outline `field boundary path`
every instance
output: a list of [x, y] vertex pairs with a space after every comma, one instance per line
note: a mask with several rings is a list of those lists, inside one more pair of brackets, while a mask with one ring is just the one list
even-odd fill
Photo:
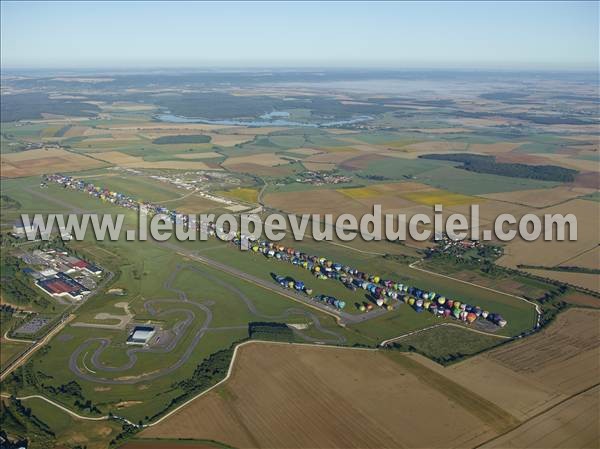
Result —
[[458, 328], [463, 330], [480, 334], [501, 339], [509, 340], [514, 338], [513, 337], [495, 334], [467, 327], [455, 323], [443, 322], [445, 323], [440, 323], [413, 331], [382, 341], [379, 345], [381, 347], [387, 346], [390, 343], [403, 338], [417, 334], [436, 328], [445, 326], [449, 326]]

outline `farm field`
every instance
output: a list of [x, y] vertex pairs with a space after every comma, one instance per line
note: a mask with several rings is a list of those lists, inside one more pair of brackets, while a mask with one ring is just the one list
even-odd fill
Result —
[[562, 203], [575, 198], [587, 195], [595, 191], [594, 189], [561, 186], [559, 187], [544, 189], [535, 189], [492, 194], [480, 195], [480, 196], [491, 199], [529, 206], [536, 208], [542, 208], [552, 206], [556, 204]]
[[[240, 348], [229, 380], [164, 421], [142, 432], [141, 437], [210, 438], [239, 447], [305, 446], [328, 447], [340, 440], [340, 447], [380, 447], [388, 436], [398, 445], [435, 447], [452, 445], [475, 446], [491, 439], [485, 447], [530, 447], [532, 441], [541, 438], [551, 447], [588, 447], [597, 434], [597, 390], [594, 365], [598, 357], [598, 312], [587, 309], [571, 309], [541, 333], [522, 341], [507, 343], [492, 351], [444, 368], [416, 354], [407, 355], [393, 351], [362, 351], [287, 345], [253, 344]], [[435, 397], [432, 386], [447, 397], [437, 403], [436, 416], [441, 419], [448, 413], [453, 415], [454, 430], [437, 427], [442, 432], [412, 432], [397, 424], [408, 422], [418, 431], [419, 414], [436, 405], [429, 402]], [[458, 418], [465, 412], [467, 421], [480, 420], [475, 435], [472, 426], [459, 437], [452, 432], [462, 427]], [[340, 378], [327, 373], [339, 365], [353, 367], [351, 378]], [[396, 391], [404, 388], [401, 403], [419, 404], [407, 408], [393, 407]], [[361, 433], [354, 435], [338, 418], [344, 423], [362, 422]], [[265, 429], [274, 426], [286, 429], [285, 438], [273, 435]], [[313, 414], [302, 414], [298, 404], [309, 403]], [[298, 430], [309, 426], [315, 431], [308, 434]], [[353, 399], [351, 407], [344, 402], [350, 395]], [[273, 407], [271, 400], [288, 407]], [[336, 419], [320, 419], [321, 413]], [[385, 426], [389, 419], [397, 425]], [[259, 394], [269, 388], [272, 394]], [[502, 432], [520, 424], [514, 431]], [[464, 393], [465, 402], [456, 398]], [[574, 433], [572, 424], [580, 430]], [[368, 381], [378, 378], [377, 384]], [[268, 352], [269, 358], [260, 356]], [[412, 412], [411, 418], [403, 416]]]
[[15, 357], [27, 349], [30, 345], [30, 343], [24, 342], [19, 342], [6, 340], [3, 335], [0, 339], [0, 369], [4, 369]]
[[580, 199], [574, 199], [560, 205], [539, 210], [536, 214], [555, 214], [560, 213], [564, 214], [571, 213], [577, 218], [577, 241], [560, 241], [554, 240], [550, 241], [538, 240], [530, 242], [520, 239], [514, 239], [505, 247], [505, 255], [497, 261], [500, 265], [513, 268], [519, 265], [532, 265], [552, 267], [558, 265], [565, 265], [570, 260], [598, 245], [597, 222], [596, 218], [600, 212], [600, 204]]
[[[600, 352], [600, 346], [598, 342], [600, 315], [599, 310], [585, 309], [571, 309], [561, 315], [543, 331], [521, 341], [511, 342], [465, 361], [436, 370], [458, 383], [480, 394], [521, 420], [530, 418], [563, 400], [594, 385], [597, 381], [597, 363]], [[433, 362], [425, 362], [428, 366], [437, 367]]]
[[70, 172], [86, 170], [106, 166], [103, 162], [85, 156], [72, 153], [61, 149], [50, 148], [48, 149], [31, 150], [26, 152], [16, 153], [2, 154], [0, 158], [2, 177], [10, 178], [14, 178], [38, 175], [49, 172], [56, 171]]
[[162, 161], [146, 161], [140, 157], [132, 156], [124, 153], [112, 151], [106, 151], [108, 152], [94, 153], [94, 157], [106, 162], [113, 164], [120, 167], [144, 169], [173, 169], [171, 170], [184, 169], [195, 170], [220, 169], [217, 167], [212, 167], [206, 163], [197, 161], [177, 160], [170, 161], [166, 160]]
[[577, 256], [562, 263], [562, 266], [573, 266], [587, 268], [592, 269], [596, 269], [600, 264], [600, 247], [595, 247], [590, 250], [583, 253]]
[[542, 270], [536, 269], [525, 269], [524, 271], [543, 278], [550, 279], [576, 286], [595, 292], [600, 292], [600, 282], [597, 274], [591, 274], [572, 272], [547, 270], [547, 269]]
[[[422, 381], [414, 369], [397, 362], [380, 353], [339, 349], [266, 344], [252, 344], [239, 350], [232, 378], [224, 384], [158, 425], [143, 431], [142, 437], [209, 438], [239, 447], [384, 447], [388, 446], [437, 447], [459, 446], [483, 441], [512, 423], [513, 419], [484, 400], [456, 403], [453, 391], [448, 399], [441, 387], [433, 387]], [[452, 424], [438, 426], [435, 431], [425, 430], [427, 418], [435, 408], [437, 416], [452, 416]], [[351, 366], [352, 376], [337, 376]], [[275, 433], [268, 430], [275, 427], [284, 431]], [[396, 407], [398, 401], [412, 406]], [[456, 388], [449, 382], [442, 387]]]
[[598, 423], [600, 419], [597, 399], [600, 392], [600, 387], [595, 387], [572, 398], [526, 423], [522, 426], [480, 447], [483, 448], [526, 448], [531, 447], [558, 448], [593, 448], [600, 439], [600, 433]]
[[195, 440], [160, 439], [151, 440], [149, 439], [144, 439], [142, 440], [133, 440], [120, 447], [120, 449], [165, 449], [178, 448], [180, 447], [186, 449], [229, 449], [229, 447], [218, 442]]

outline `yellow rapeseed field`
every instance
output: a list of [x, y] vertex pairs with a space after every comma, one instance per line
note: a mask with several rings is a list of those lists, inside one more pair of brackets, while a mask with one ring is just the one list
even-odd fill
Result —
[[459, 194], [437, 189], [423, 191], [405, 192], [400, 195], [400, 196], [405, 199], [421, 204], [432, 206], [436, 204], [441, 204], [444, 206], [448, 206], [466, 204], [476, 203], [475, 199], [470, 196]]
[[337, 189], [337, 191], [349, 197], [354, 199], [358, 199], [371, 198], [382, 194], [378, 189], [371, 187], [357, 187], [355, 188], [341, 189]]
[[258, 198], [258, 190], [251, 188], [244, 188], [238, 187], [228, 191], [222, 191], [218, 193], [223, 195], [229, 197], [237, 199], [248, 202], [256, 203]]

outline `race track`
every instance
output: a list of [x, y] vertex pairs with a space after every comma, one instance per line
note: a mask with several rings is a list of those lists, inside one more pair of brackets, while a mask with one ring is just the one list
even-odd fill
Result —
[[[251, 314], [261, 320], [274, 321], [282, 321], [293, 316], [304, 316], [311, 321], [316, 330], [331, 337], [317, 339], [304, 334], [300, 330], [292, 329], [296, 335], [307, 342], [341, 344], [345, 343], [345, 338], [334, 331], [323, 328], [317, 315], [307, 310], [296, 308], [289, 308], [279, 315], [269, 315], [259, 312], [253, 301], [241, 290], [191, 265], [178, 265], [164, 284], [165, 289], [175, 293], [177, 298], [153, 299], [144, 302], [144, 308], [152, 317], [161, 318], [176, 313], [182, 313], [186, 315], [184, 319], [176, 323], [171, 330], [175, 336], [165, 347], [134, 347], [126, 350], [128, 361], [119, 366], [109, 366], [101, 361], [102, 355], [111, 342], [108, 338], [95, 337], [85, 340], [71, 355], [69, 361], [69, 369], [81, 379], [104, 384], [134, 384], [159, 378], [176, 370], [188, 361], [193, 351], [207, 331], [229, 330], [233, 327], [219, 328], [210, 328], [213, 317], [210, 307], [215, 303], [208, 301], [202, 303], [190, 300], [185, 292], [173, 286], [177, 274], [183, 270], [190, 270], [229, 291], [232, 297], [240, 300]], [[182, 304], [199, 309], [204, 313], [205, 317], [201, 326], [196, 332], [180, 358], [170, 365], [150, 372], [132, 376], [123, 376], [119, 378], [103, 377], [97, 372], [123, 372], [134, 368], [138, 360], [138, 353], [166, 354], [175, 350], [197, 318], [196, 312], [187, 308], [176, 307]], [[159, 313], [154, 306], [160, 303], [172, 303], [175, 307]], [[81, 368], [78, 361], [96, 346], [89, 359], [90, 367], [84, 362]]]

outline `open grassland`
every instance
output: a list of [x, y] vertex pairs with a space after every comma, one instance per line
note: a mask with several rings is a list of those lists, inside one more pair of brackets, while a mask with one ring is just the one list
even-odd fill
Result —
[[[31, 413], [49, 426], [56, 435], [52, 438], [53, 442], [47, 441], [46, 444], [53, 444], [49, 446], [43, 444], [37, 447], [41, 448], [54, 447], [86, 447], [90, 449], [105, 449], [110, 441], [121, 431], [121, 424], [113, 421], [108, 421], [92, 422], [80, 420], [72, 417], [65, 412], [46, 402], [40, 399], [35, 398], [22, 402], [23, 405], [31, 409]], [[24, 438], [31, 436], [26, 433], [20, 436]]]
[[187, 193], [177, 199], [173, 200], [168, 200], [163, 204], [173, 210], [176, 210], [181, 213], [196, 214], [209, 211], [214, 213], [225, 212], [224, 205], [201, 196], [195, 192], [191, 194]]
[[0, 159], [2, 177], [11, 178], [24, 177], [56, 172], [69, 172], [92, 169], [107, 166], [104, 162], [88, 157], [63, 150], [51, 148], [52, 149], [45, 149], [31, 150], [17, 153], [1, 154]]
[[[391, 359], [382, 353], [339, 349], [268, 344], [250, 344], [239, 350], [232, 377], [225, 385], [197, 400], [160, 424], [141, 432], [143, 437], [173, 437], [214, 439], [238, 447], [326, 447], [330, 448], [411, 447], [440, 447], [474, 445], [511, 426], [513, 418], [481, 397], [461, 396], [467, 392], [452, 382], [396, 354]], [[431, 428], [429, 418], [433, 412], [438, 417], [436, 426]], [[423, 377], [424, 371], [436, 377], [434, 383]]]
[[445, 363], [449, 362], [473, 355], [498, 345], [506, 340], [491, 336], [471, 332], [467, 329], [454, 326], [445, 325], [431, 328], [393, 341], [401, 349], [407, 351], [414, 351], [440, 363]]
[[[2, 370], [10, 364], [16, 357], [27, 349], [31, 344], [27, 342], [12, 341], [6, 340], [3, 335], [0, 339], [0, 370]], [[4, 329], [1, 330], [4, 332]]]
[[[96, 179], [92, 177], [89, 181], [93, 182], [98, 185], [111, 191], [119, 192], [136, 198], [141, 201], [147, 201], [158, 202], [177, 199], [185, 194], [185, 191], [178, 189], [174, 186], [166, 183], [162, 183], [157, 180], [141, 175], [121, 174], [115, 174], [115, 176], [109, 176]], [[88, 180], [84, 175], [81, 179]]]

